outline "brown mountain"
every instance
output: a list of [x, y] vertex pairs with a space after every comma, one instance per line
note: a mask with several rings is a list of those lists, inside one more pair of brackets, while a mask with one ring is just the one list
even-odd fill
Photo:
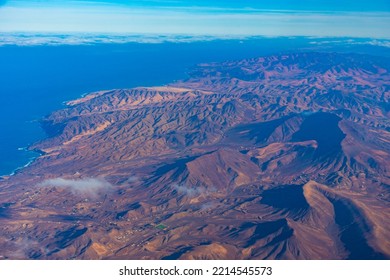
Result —
[[0, 254], [2, 258], [65, 259], [290, 259], [390, 259], [390, 106], [390, 64], [388, 59], [356, 54], [316, 53], [298, 53], [200, 65], [191, 72], [189, 79], [165, 86], [96, 92], [69, 103], [67, 107], [48, 116], [41, 122], [49, 137], [31, 148], [43, 152], [31, 165], [0, 181]]

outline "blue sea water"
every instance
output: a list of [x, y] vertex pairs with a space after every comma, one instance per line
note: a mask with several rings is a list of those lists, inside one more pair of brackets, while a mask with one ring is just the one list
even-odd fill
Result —
[[66, 45], [60, 46], [0, 46], [0, 175], [10, 174], [18, 168], [28, 164], [37, 154], [25, 148], [46, 136], [40, 127], [39, 120], [52, 111], [62, 108], [65, 101], [75, 99], [86, 93], [100, 90], [118, 88], [128, 88], [139, 86], [163, 85], [173, 81], [186, 78], [186, 74], [189, 69], [199, 63], [241, 59], [282, 52], [313, 49], [309, 39], [301, 38], [290, 39], [286, 38], [279, 38], [269, 39], [264, 38], [249, 40], [221, 40], [205, 42], [148, 44], [144, 43], [110, 44], [83, 45], [75, 46]]

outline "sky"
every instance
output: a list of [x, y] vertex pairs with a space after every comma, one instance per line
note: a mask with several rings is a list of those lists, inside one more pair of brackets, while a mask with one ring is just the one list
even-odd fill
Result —
[[384, 0], [294, 0], [242, 0], [238, 1], [226, 0], [196, 0], [138, 0], [132, 1], [110, 0], [29, 0], [0, 0], [0, 32], [15, 33], [53, 33], [58, 34], [81, 33], [116, 34], [176, 34], [196, 36], [206, 35], [211, 36], [304, 36], [327, 37], [345, 37], [390, 39], [390, 0]]

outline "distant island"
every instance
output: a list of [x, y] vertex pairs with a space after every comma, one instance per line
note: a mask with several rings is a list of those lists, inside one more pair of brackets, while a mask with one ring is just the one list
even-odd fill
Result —
[[43, 154], [28, 166], [0, 181], [0, 258], [5, 259], [390, 259], [390, 253], [390, 87], [390, 61], [386, 58], [366, 55], [326, 52], [304, 52], [275, 55], [236, 61], [202, 64], [191, 70], [189, 79], [162, 86], [98, 91], [68, 103], [66, 108], [52, 113], [41, 121], [48, 137], [29, 148]]

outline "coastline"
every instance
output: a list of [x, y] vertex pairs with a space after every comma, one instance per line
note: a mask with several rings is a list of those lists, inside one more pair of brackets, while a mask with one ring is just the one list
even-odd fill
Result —
[[[16, 149], [19, 153], [20, 152], [35, 154], [29, 157], [27, 163], [24, 164], [15, 168], [9, 173], [4, 174], [0, 174], [0, 181], [6, 180], [13, 176], [17, 174], [29, 166], [36, 160], [47, 153], [39, 149], [33, 148], [36, 144], [47, 139], [51, 137], [47, 130], [44, 128], [43, 123], [45, 116], [42, 116], [38, 119], [36, 119], [30, 122], [40, 122], [39, 128], [44, 132], [45, 136], [33, 143], [25, 147], [20, 147]], [[107, 92], [111, 90], [105, 90], [103, 91], [98, 91], [86, 92], [82, 94], [77, 98], [72, 100], [66, 101], [61, 101], [62, 109], [66, 107], [70, 107], [73, 105], [70, 103], [74, 102], [78, 103], [83, 102], [84, 98], [88, 96], [94, 95], [98, 93]], [[52, 114], [58, 110], [62, 110], [60, 107], [59, 109], [51, 111], [48, 115]]]
[[34, 148], [35, 145], [47, 139], [55, 136], [56, 135], [51, 135], [49, 131], [44, 127], [44, 123], [45, 117], [50, 115], [54, 113], [59, 110], [79, 104], [109, 92], [115, 91], [119, 89], [115, 88], [109, 89], [95, 91], [85, 92], [79, 95], [79, 97], [71, 100], [61, 102], [62, 108], [57, 109], [52, 111], [47, 115], [35, 120], [30, 122], [40, 122], [40, 129], [44, 132], [45, 136], [33, 143], [28, 145], [29, 146], [17, 148], [17, 151], [21, 152], [30, 153], [34, 153], [35, 155], [29, 157], [27, 163], [24, 164], [15, 168], [9, 173], [4, 174], [0, 174], [0, 181], [6, 180], [13, 176], [17, 174], [29, 166], [36, 160], [42, 156], [46, 154], [46, 152], [36, 148]]
[[24, 169], [31, 165], [32, 163], [40, 157], [47, 153], [39, 149], [34, 148], [35, 145], [45, 140], [54, 136], [49, 134], [51, 133], [44, 127], [44, 121], [46, 117], [56, 112], [56, 111], [64, 109], [64, 108], [73, 106], [74, 104], [78, 104], [102, 94], [116, 90], [116, 88], [113, 89], [110, 89], [86, 92], [82, 93], [76, 99], [66, 100], [61, 102], [61, 107], [54, 110], [50, 112], [45, 116], [41, 116], [40, 118], [30, 121], [31, 123], [38, 122], [41, 130], [44, 134], [44, 137], [41, 138], [25, 147], [16, 148], [18, 152], [22, 152], [34, 154], [33, 156], [27, 157], [28, 161], [24, 164], [17, 167], [13, 169], [10, 173], [0, 174], [0, 181], [6, 180], [22, 171]]
[[11, 173], [7, 174], [1, 174], [0, 176], [0, 180], [3, 180], [11, 177], [15, 175], [19, 172], [25, 168], [29, 166], [37, 159], [41, 156], [44, 155], [44, 152], [39, 150], [31, 149], [29, 149], [30, 145], [29, 147], [18, 148], [18, 151], [28, 152], [29, 153], [33, 153], [37, 155], [29, 157], [28, 161], [27, 163], [12, 170]]

